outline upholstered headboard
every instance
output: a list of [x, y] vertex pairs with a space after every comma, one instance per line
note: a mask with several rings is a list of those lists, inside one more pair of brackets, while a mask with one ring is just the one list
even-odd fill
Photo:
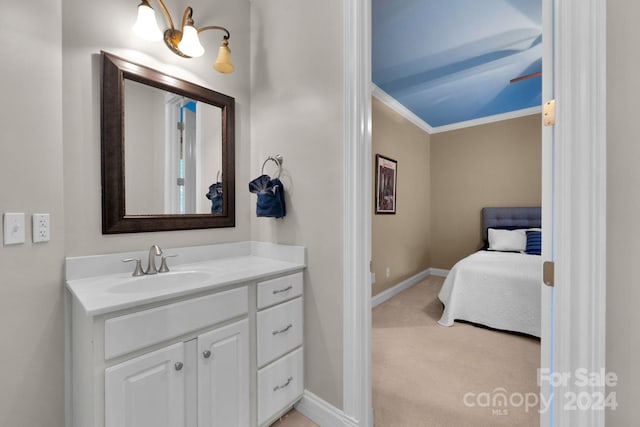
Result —
[[541, 207], [486, 207], [482, 209], [482, 233], [483, 239], [486, 243], [488, 239], [488, 228], [512, 229], [541, 227]]

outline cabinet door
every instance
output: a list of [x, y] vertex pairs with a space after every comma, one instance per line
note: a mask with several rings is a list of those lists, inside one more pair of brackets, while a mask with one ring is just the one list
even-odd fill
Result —
[[167, 347], [121, 363], [105, 370], [105, 427], [177, 427], [184, 426], [185, 422], [184, 407], [185, 403], [184, 356], [184, 346], [182, 342]]
[[246, 319], [198, 336], [198, 427], [223, 427], [236, 426], [240, 427], [249, 425], [249, 385], [248, 320]]

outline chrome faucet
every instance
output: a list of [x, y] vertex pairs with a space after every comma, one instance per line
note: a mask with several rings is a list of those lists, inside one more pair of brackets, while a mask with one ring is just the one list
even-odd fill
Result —
[[157, 245], [152, 245], [149, 250], [148, 263], [148, 267], [144, 274], [150, 275], [157, 274], [158, 272], [155, 261], [155, 256], [161, 256], [162, 252], [161, 248]]

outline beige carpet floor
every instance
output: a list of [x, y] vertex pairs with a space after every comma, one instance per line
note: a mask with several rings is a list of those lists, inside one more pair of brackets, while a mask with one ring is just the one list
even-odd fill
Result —
[[[372, 320], [373, 401], [375, 427], [533, 427], [539, 425], [538, 406], [525, 410], [518, 397], [530, 393], [537, 395], [536, 376], [540, 352], [539, 339], [492, 330], [458, 322], [452, 327], [442, 327], [436, 323], [442, 313], [443, 308], [437, 297], [443, 278], [431, 277], [373, 309]], [[271, 427], [317, 427], [317, 425], [293, 409]], [[491, 406], [491, 398], [500, 391], [495, 389], [503, 389], [514, 404]], [[464, 396], [468, 393], [473, 393], [466, 398], [474, 407], [465, 405]]]
[[[529, 399], [533, 404], [538, 392], [536, 382], [540, 353], [539, 339], [502, 332], [458, 322], [453, 327], [443, 327], [436, 323], [442, 313], [443, 308], [437, 297], [444, 279], [431, 276], [425, 280], [373, 309], [372, 345], [374, 422], [376, 427], [460, 427], [539, 426], [538, 406], [526, 410], [520, 399], [530, 393]], [[492, 398], [504, 392], [511, 402], [504, 406], [497, 400], [492, 405]]]

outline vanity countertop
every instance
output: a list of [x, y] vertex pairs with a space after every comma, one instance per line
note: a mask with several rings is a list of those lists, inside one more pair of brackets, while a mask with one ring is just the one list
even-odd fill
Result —
[[130, 269], [133, 265], [126, 265], [127, 272], [118, 271], [111, 274], [102, 274], [109, 264], [122, 271], [121, 258], [135, 256], [139, 257], [141, 253], [115, 254], [67, 259], [67, 288], [84, 309], [87, 316], [95, 316], [115, 311], [233, 285], [275, 275], [300, 271], [305, 268], [305, 248], [298, 246], [288, 246], [254, 242], [244, 242], [233, 244], [213, 245], [204, 247], [172, 249], [164, 252], [180, 255], [170, 260], [177, 260], [182, 256], [182, 263], [175, 262], [170, 272], [136, 277], [132, 277]]

